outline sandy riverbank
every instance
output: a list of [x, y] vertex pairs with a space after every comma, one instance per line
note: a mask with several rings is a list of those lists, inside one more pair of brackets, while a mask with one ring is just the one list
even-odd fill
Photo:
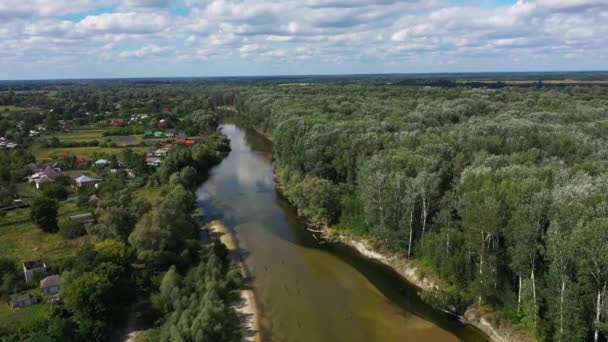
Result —
[[[361, 254], [367, 257], [378, 261], [393, 269], [408, 281], [423, 290], [431, 290], [440, 288], [441, 285], [439, 280], [433, 279], [427, 275], [422, 266], [415, 260], [409, 259], [402, 255], [380, 251], [375, 248], [367, 241], [363, 239], [338, 233], [330, 230], [325, 230], [327, 238], [331, 240], [336, 240], [355, 249]], [[484, 333], [492, 342], [534, 342], [535, 339], [516, 330], [509, 326], [498, 325], [491, 322], [491, 314], [486, 312], [478, 307], [470, 307], [460, 319], [463, 323], [472, 325]]]
[[[261, 338], [257, 305], [254, 292], [251, 288], [246, 288], [242, 290], [242, 302], [237, 305], [236, 309], [243, 322], [243, 341], [252, 342], [261, 342]], [[227, 247], [231, 254], [232, 258], [238, 262], [244, 279], [248, 279], [250, 275], [238, 251], [238, 245], [231, 231], [219, 220], [215, 220], [209, 224], [209, 228], [212, 234], [218, 234], [220, 239]]]

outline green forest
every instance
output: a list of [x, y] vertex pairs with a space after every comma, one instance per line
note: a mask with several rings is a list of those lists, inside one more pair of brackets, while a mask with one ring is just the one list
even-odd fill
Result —
[[608, 139], [608, 89], [600, 87], [513, 87], [487, 88], [378, 85], [364, 82], [346, 82], [342, 84], [308, 84], [241, 87], [219, 90], [215, 100], [234, 104], [239, 113], [273, 141], [275, 170], [284, 186], [284, 193], [302, 215], [317, 225], [371, 239], [379, 246], [421, 261], [451, 285], [425, 297], [432, 303], [460, 314], [468, 307], [478, 305], [492, 308], [500, 318], [546, 341], [575, 341], [604, 339], [608, 334]]

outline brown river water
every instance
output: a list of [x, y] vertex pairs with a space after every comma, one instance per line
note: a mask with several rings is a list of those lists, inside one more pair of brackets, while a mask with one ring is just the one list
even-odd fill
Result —
[[388, 341], [486, 341], [485, 337], [473, 328], [462, 324], [452, 317], [431, 308], [419, 300], [416, 288], [406, 282], [395, 272], [377, 262], [367, 259], [346, 246], [323, 244], [316, 240], [297, 216], [295, 210], [275, 189], [271, 159], [272, 143], [254, 131], [231, 124], [225, 124], [221, 127], [231, 141], [231, 154], [212, 170], [208, 180], [197, 191], [198, 203], [210, 219], [221, 219], [234, 233], [247, 266], [252, 274], [254, 290], [260, 313], [261, 334], [264, 341], [300, 341], [304, 342], [327, 341]]

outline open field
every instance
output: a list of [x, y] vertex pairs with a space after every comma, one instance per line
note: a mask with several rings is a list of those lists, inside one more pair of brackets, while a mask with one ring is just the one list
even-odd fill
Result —
[[22, 107], [10, 105], [0, 105], [0, 112], [13, 112], [28, 111], [32, 111], [39, 110], [39, 108], [37, 107]]
[[0, 326], [7, 326], [18, 321], [21, 323], [27, 323], [26, 319], [31, 322], [43, 319], [48, 316], [48, 310], [52, 307], [48, 304], [39, 304], [24, 308], [16, 309], [12, 309], [6, 302], [0, 302]]
[[45, 135], [41, 138], [49, 139], [55, 137], [61, 140], [61, 141], [70, 142], [88, 141], [95, 140], [102, 140], [106, 138], [101, 135], [105, 131], [102, 129], [76, 129], [78, 130], [73, 130], [67, 133], [57, 133]]
[[[67, 155], [69, 154], [87, 156], [91, 157], [102, 154], [106, 155], [117, 154], [124, 148], [118, 147], [71, 147], [49, 148], [42, 148], [38, 146], [32, 149], [32, 151], [37, 160], [47, 160]], [[136, 146], [131, 148], [134, 152], [140, 153], [146, 151], [150, 147], [140, 147]]]
[[[41, 258], [50, 261], [61, 259], [67, 256], [75, 254], [76, 250], [86, 242], [86, 238], [82, 238], [73, 240], [67, 240], [57, 233], [52, 234], [46, 233], [41, 230], [30, 220], [30, 209], [19, 209], [8, 212], [0, 221], [0, 256], [8, 256], [14, 258], [19, 262], [32, 259]], [[82, 212], [73, 202], [62, 202], [59, 209], [58, 221], [60, 222], [70, 215]]]

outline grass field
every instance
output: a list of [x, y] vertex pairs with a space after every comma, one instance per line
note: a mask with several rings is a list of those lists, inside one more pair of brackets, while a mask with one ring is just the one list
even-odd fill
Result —
[[102, 136], [104, 129], [77, 129], [79, 130], [74, 130], [67, 133], [57, 133], [45, 135], [41, 138], [51, 139], [49, 138], [55, 137], [65, 142], [75, 142], [84, 141], [99, 140], [101, 141], [107, 138]]
[[22, 107], [10, 105], [0, 105], [0, 112], [13, 112], [28, 111], [32, 111], [39, 110], [39, 108], [37, 107]]
[[[70, 154], [92, 157], [100, 155], [107, 155], [116, 154], [126, 147], [130, 148], [136, 152], [141, 153], [151, 148], [147, 146], [135, 146], [144, 141], [143, 135], [112, 136], [104, 137], [103, 135], [104, 129], [94, 128], [80, 128], [67, 132], [50, 134], [42, 136], [41, 139], [50, 139], [54, 137], [65, 143], [73, 143], [98, 140], [101, 143], [112, 140], [118, 147], [102, 147], [98, 146], [70, 147], [42, 148], [38, 143], [32, 146], [31, 150], [37, 160], [48, 160]], [[145, 139], [146, 144], [152, 145], [165, 139]]]
[[[37, 160], [49, 160], [57, 157], [61, 157], [70, 154], [81, 156], [93, 157], [97, 155], [108, 155], [117, 154], [124, 149], [121, 147], [76, 147], [46, 148], [42, 148], [38, 146], [31, 149]], [[143, 147], [136, 146], [130, 147], [133, 151], [139, 153], [144, 152], [150, 148], [148, 147]]]
[[23, 323], [27, 324], [28, 321], [32, 322], [44, 319], [49, 316], [49, 310], [51, 306], [48, 304], [39, 304], [28, 307], [27, 308], [13, 309], [5, 302], [0, 302], [0, 326], [7, 326], [12, 324], [18, 321], [23, 324]]
[[[18, 262], [34, 259], [41, 258], [51, 262], [75, 254], [76, 250], [86, 242], [86, 237], [73, 240], [67, 240], [57, 233], [52, 234], [46, 233], [41, 230], [30, 220], [30, 209], [19, 209], [8, 212], [5, 216], [0, 219], [0, 256], [8, 256], [13, 258]], [[84, 212], [73, 202], [62, 202], [59, 209], [58, 218], [59, 221], [66, 219], [68, 215]]]

